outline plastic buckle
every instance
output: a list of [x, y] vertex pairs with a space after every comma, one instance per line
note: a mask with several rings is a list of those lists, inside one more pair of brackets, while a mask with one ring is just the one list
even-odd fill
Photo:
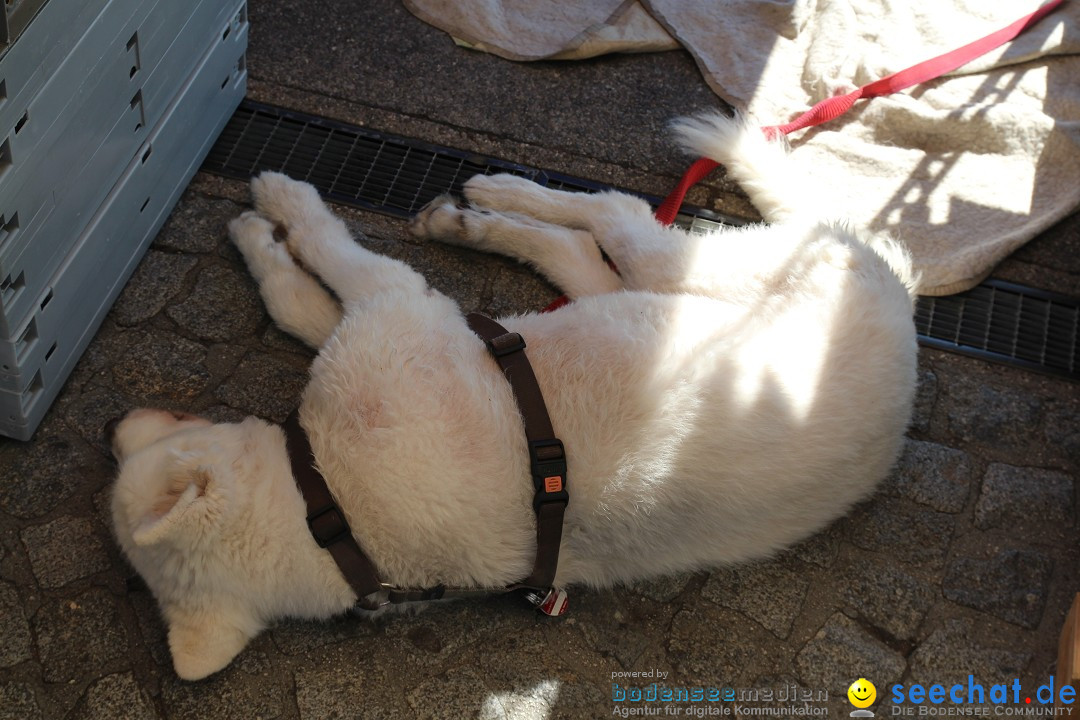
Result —
[[568, 607], [568, 597], [566, 591], [556, 588], [550, 588], [546, 593], [536, 592], [529, 592], [526, 596], [529, 601], [536, 606], [537, 610], [549, 616], [560, 616], [565, 613]]
[[562, 442], [556, 439], [529, 442], [531, 472], [535, 488], [534, 509], [538, 509], [540, 505], [552, 502], [568, 503], [569, 495], [566, 486], [567, 467], [564, 448]]
[[307, 518], [309, 530], [319, 547], [324, 549], [328, 546], [336, 542], [344, 535], [349, 534], [349, 526], [343, 514], [336, 505], [331, 504]]
[[376, 611], [386, 607], [394, 603], [392, 596], [394, 592], [398, 592], [398, 589], [386, 583], [380, 583], [380, 589], [368, 595], [358, 599], [355, 607], [370, 612]]

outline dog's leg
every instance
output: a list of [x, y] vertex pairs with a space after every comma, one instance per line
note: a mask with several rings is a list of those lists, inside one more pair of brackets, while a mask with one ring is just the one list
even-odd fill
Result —
[[618, 191], [609, 191], [594, 193], [570, 192], [545, 188], [529, 180], [509, 174], [487, 175], [476, 175], [466, 182], [463, 189], [465, 196], [473, 205], [499, 212], [523, 214], [549, 224], [585, 230], [596, 236], [609, 235], [612, 227], [629, 223], [646, 222], [659, 226], [653, 217], [651, 208], [644, 200]]
[[359, 302], [383, 292], [402, 292], [408, 294], [420, 294], [427, 291], [427, 284], [423, 277], [403, 263], [367, 250], [352, 238], [343, 222], [332, 214], [310, 184], [295, 181], [280, 173], [264, 172], [251, 182], [255, 205], [259, 212], [286, 230], [288, 248], [305, 266], [322, 279], [344, 304]]
[[623, 288], [623, 283], [604, 261], [596, 243], [588, 232], [548, 224], [520, 214], [499, 213], [458, 207], [452, 197], [443, 195], [425, 206], [410, 223], [410, 231], [416, 236], [480, 250], [500, 253], [531, 264], [571, 298], [614, 292]]
[[656, 221], [648, 204], [642, 199], [616, 191], [591, 194], [550, 190], [525, 179], [509, 175], [474, 176], [464, 185], [465, 195], [475, 207], [489, 208], [501, 212], [517, 212], [544, 222], [577, 230], [598, 244], [617, 266], [624, 288], [668, 292], [684, 290], [682, 282], [696, 244], [681, 229], [664, 226]]
[[257, 213], [249, 210], [228, 224], [229, 235], [243, 255], [251, 274], [256, 281], [269, 313], [279, 327], [315, 348], [320, 348], [330, 336], [342, 318], [341, 309], [328, 292], [309, 274], [297, 266], [283, 243], [276, 242], [273, 236], [273, 225]]

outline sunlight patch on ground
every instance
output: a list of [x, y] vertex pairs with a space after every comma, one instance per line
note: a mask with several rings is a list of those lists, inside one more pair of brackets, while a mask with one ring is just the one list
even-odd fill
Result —
[[484, 700], [479, 717], [485, 720], [547, 720], [552, 714], [559, 692], [561, 683], [557, 680], [544, 680], [527, 689], [492, 693]]

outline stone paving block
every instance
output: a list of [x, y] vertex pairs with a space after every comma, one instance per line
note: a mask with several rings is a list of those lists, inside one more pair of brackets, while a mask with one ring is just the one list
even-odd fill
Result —
[[279, 623], [271, 631], [274, 644], [283, 655], [305, 657], [318, 649], [348, 641], [358, 641], [362, 643], [373, 637], [375, 633], [375, 626], [373, 621], [351, 616], [344, 616], [324, 621], [309, 621], [291, 620]]
[[346, 651], [331, 653], [317, 664], [299, 667], [294, 673], [295, 701], [299, 711], [300, 720], [389, 720], [393, 718], [410, 716], [400, 689], [401, 676], [391, 679], [367, 657], [355, 657]]
[[[406, 698], [411, 710], [411, 717], [427, 720], [439, 720], [444, 717], [475, 718], [486, 720], [504, 720], [511, 717], [502, 702], [487, 690], [483, 677], [471, 668], [457, 668], [421, 684], [407, 693]], [[534, 707], [545, 715], [551, 711], [550, 699], [553, 694], [549, 688], [546, 694], [542, 692], [531, 697]]]
[[69, 438], [55, 435], [44, 435], [31, 443], [21, 444], [8, 441], [0, 445], [0, 505], [4, 512], [21, 519], [28, 519], [41, 516], [57, 507], [82, 486], [82, 475], [84, 468], [95, 465], [97, 461], [82, 444]]
[[[164, 620], [156, 603], [148, 589], [141, 588], [137, 591], [129, 591], [127, 598], [135, 613], [141, 644], [147, 648], [152, 659], [159, 666], [167, 669], [166, 674], [172, 674], [172, 661], [167, 642], [167, 631]], [[134, 570], [125, 565], [124, 569], [134, 574]]]
[[849, 581], [844, 590], [845, 599], [865, 620], [898, 639], [909, 640], [913, 638], [937, 595], [933, 587], [890, 564], [881, 565], [865, 563], [856, 563], [854, 572], [847, 575]]
[[467, 251], [434, 243], [419, 246], [397, 243], [398, 247], [367, 238], [364, 243], [374, 251], [400, 259], [423, 276], [431, 288], [453, 299], [466, 312], [480, 309], [493, 267], [499, 261], [490, 255]]
[[801, 560], [823, 568], [831, 568], [834, 564], [838, 554], [840, 533], [838, 524], [834, 523], [827, 528], [793, 547], [789, 551]]
[[261, 340], [263, 345], [270, 350], [281, 350], [297, 355], [308, 355], [313, 359], [315, 356], [315, 352], [305, 344], [298, 339], [279, 329], [276, 325], [271, 323], [267, 327], [262, 336]]
[[1073, 524], [1075, 520], [1074, 503], [1074, 480], [1068, 474], [1056, 471], [1021, 467], [997, 463], [989, 466], [984, 477], [975, 510], [975, 524], [981, 528], [1005, 527], [1009, 528], [1019, 525]]
[[88, 672], [99, 672], [103, 665], [123, 657], [127, 652], [126, 634], [119, 620], [119, 614], [114, 598], [103, 590], [94, 588], [70, 598], [47, 599], [32, 620], [41, 660], [44, 681], [54, 683], [78, 682]]
[[200, 682], [184, 682], [171, 673], [166, 674], [163, 682], [161, 695], [168, 717], [187, 718], [194, 720], [272, 720], [285, 716], [285, 702], [292, 703], [291, 699], [287, 700], [282, 686], [270, 678], [250, 675], [242, 670], [236, 663]]
[[35, 697], [33, 689], [29, 686], [21, 683], [0, 683], [0, 720], [38, 720], [43, 717], [42, 712]]
[[29, 625], [15, 587], [3, 582], [0, 586], [0, 668], [8, 668], [30, 659], [32, 650], [32, 639]]
[[183, 286], [186, 276], [198, 263], [198, 258], [194, 256], [150, 250], [138, 266], [111, 310], [110, 316], [118, 325], [127, 326], [136, 325], [150, 319], [163, 309], [176, 295]]
[[702, 590], [702, 596], [720, 605], [740, 612], [759, 623], [779, 638], [784, 639], [788, 637], [795, 619], [803, 606], [810, 583], [804, 569], [784, 559], [767, 562], [756, 563], [734, 568], [714, 571]]
[[281, 422], [297, 407], [308, 378], [308, 370], [299, 368], [296, 364], [265, 353], [253, 352], [246, 356], [229, 379], [215, 390], [214, 396], [220, 401], [240, 411]]
[[[118, 392], [108, 387], [95, 387], [86, 391], [62, 410], [65, 422], [85, 440], [100, 449], [111, 460], [111, 451], [105, 441], [104, 428], [109, 420], [123, 415], [136, 407], [136, 403], [127, 395]], [[98, 470], [102, 470], [102, 465], [98, 463]]]
[[775, 666], [780, 647], [772, 634], [738, 614], [723, 610], [709, 603], [699, 603], [677, 613], [672, 621], [668, 646], [668, 656], [672, 663], [672, 681], [688, 685], [716, 686], [743, 685]]
[[[114, 360], [115, 338], [124, 332], [116, 328], [107, 314], [105, 320], [77, 363], [66, 383], [67, 387], [85, 389], [89, 386], [108, 385], [109, 370]], [[58, 403], [62, 403], [69, 394], [62, 392], [58, 398]]]
[[499, 265], [494, 274], [490, 292], [491, 297], [484, 311], [494, 316], [499, 316], [525, 312], [536, 312], [546, 307], [562, 293], [535, 273], [526, 268], [504, 263]]
[[1029, 628], [1037, 627], [1041, 619], [1049, 588], [1053, 567], [1052, 559], [1037, 550], [1003, 550], [989, 559], [958, 557], [951, 562], [945, 575], [942, 586], [945, 597], [957, 603], [983, 611], [1010, 622]]
[[460, 654], [478, 639], [477, 633], [465, 631], [468, 626], [461, 626], [454, 623], [440, 622], [440, 618], [430, 613], [423, 614], [433, 616], [429, 618], [420, 617], [388, 619], [380, 645], [380, 652], [393, 652], [405, 657], [408, 663], [415, 667], [430, 668], [442, 666]]
[[[522, 614], [512, 613], [514, 619], [497, 632], [490, 632], [466, 654], [454, 660], [454, 667], [474, 666], [483, 678], [485, 694], [479, 698], [479, 705], [496, 701], [507, 711], [510, 718], [523, 717], [509, 708], [526, 706], [539, 700], [553, 708], [547, 718], [580, 718], [611, 714], [611, 672], [622, 669], [619, 659], [610, 657], [608, 650], [597, 648], [592, 639], [606, 630], [596, 626], [596, 633], [575, 633], [573, 624], [564, 622], [577, 617], [564, 617], [552, 622], [547, 618], [536, 617], [533, 610], [525, 610]], [[603, 637], [607, 647], [620, 643], [617, 636], [635, 634], [640, 627], [632, 623], [627, 627]], [[663, 643], [666, 637], [656, 640], [656, 628], [650, 627], [645, 631], [655, 643]], [[637, 659], [634, 669], [650, 667], [646, 659]], [[558, 691], [551, 703], [552, 690]]]
[[1056, 451], [1061, 460], [1072, 464], [1072, 469], [1076, 468], [1075, 464], [1080, 456], [1080, 398], [1075, 392], [1071, 397], [1051, 404], [1048, 409], [1044, 435], [1046, 444], [1051, 451]]
[[210, 197], [197, 193], [187, 192], [183, 197], [183, 201], [178, 204], [152, 244], [152, 248], [191, 253], [209, 253], [227, 242], [227, 222], [247, 209], [229, 200]]
[[217, 423], [237, 423], [242, 421], [249, 415], [241, 410], [224, 405], [217, 404], [198, 411], [200, 416]]
[[638, 581], [630, 585], [631, 590], [654, 602], [670, 602], [683, 593], [692, 579], [696, 576], [696, 573], [682, 572], [650, 579]]
[[120, 355], [112, 370], [115, 387], [132, 396], [146, 400], [184, 402], [201, 393], [208, 386], [210, 375], [204, 364], [206, 352], [202, 346], [184, 338], [159, 331], [147, 332], [137, 331], [133, 336], [134, 341], [128, 349]]
[[65, 516], [46, 524], [28, 528], [22, 532], [21, 536], [35, 576], [40, 586], [44, 588], [58, 588], [80, 578], [108, 569], [111, 562], [89, 518]]
[[667, 641], [668, 621], [677, 608], [668, 601], [647, 599], [643, 601], [631, 595], [618, 591], [587, 591], [579, 590], [570, 593], [570, 617], [563, 619], [572, 620], [571, 626], [579, 631], [588, 647], [615, 660], [622, 669], [629, 671], [638, 670], [651, 655], [653, 650]]
[[126, 720], [154, 720], [158, 714], [147, 694], [140, 687], [132, 673], [120, 673], [106, 676], [90, 685], [84, 697], [74, 712], [74, 716], [84, 720], [112, 720], [118, 718]]
[[165, 313], [184, 330], [200, 340], [212, 342], [222, 342], [235, 341], [253, 335], [265, 316], [261, 299], [252, 280], [237, 270], [219, 265], [213, 265], [200, 271], [193, 289], [186, 299], [169, 307]]
[[938, 382], [936, 374], [932, 370], [920, 369], [918, 376], [918, 382], [910, 428], [916, 432], [926, 434], [930, 432], [933, 412], [937, 402]]
[[973, 380], [960, 383], [950, 389], [950, 401], [947, 412], [949, 427], [964, 442], [976, 442], [1003, 453], [1014, 452], [1024, 453], [1036, 442], [1042, 409], [1041, 400], [1014, 388], [999, 389], [980, 384]]
[[906, 663], [902, 655], [871, 635], [854, 621], [840, 613], [836, 613], [799, 652], [794, 661], [800, 678], [805, 686], [815, 689], [827, 689], [830, 693], [843, 694], [856, 678], [863, 677], [872, 678], [878, 688], [882, 688], [898, 680], [906, 670]]
[[964, 509], [969, 493], [974, 470], [969, 453], [934, 443], [907, 439], [896, 466], [885, 483], [886, 491], [942, 512], [957, 513]]
[[563, 685], [556, 679], [541, 679], [533, 684], [526, 684], [507, 690], [490, 693], [483, 702], [479, 717], [508, 718], [535, 718], [554, 717], [560, 705], [565, 705], [566, 696], [563, 691]]
[[966, 682], [969, 675], [973, 675], [977, 681], [985, 685], [1012, 680], [1020, 676], [1033, 656], [1028, 652], [1001, 649], [984, 644], [979, 637], [984, 635], [973, 622], [965, 620], [946, 620], [944, 624], [922, 641], [911, 657], [911, 680], [925, 684]]
[[863, 549], [884, 553], [891, 557], [906, 563], [933, 569], [942, 568], [954, 532], [955, 520], [953, 515], [910, 506], [905, 501], [879, 496], [859, 507], [844, 521], [848, 539], [855, 545]]

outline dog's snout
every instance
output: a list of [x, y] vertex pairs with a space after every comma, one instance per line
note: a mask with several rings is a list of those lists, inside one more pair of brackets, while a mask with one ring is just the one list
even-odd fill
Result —
[[110, 447], [113, 446], [117, 429], [124, 416], [117, 416], [106, 422], [103, 431], [105, 441]]

